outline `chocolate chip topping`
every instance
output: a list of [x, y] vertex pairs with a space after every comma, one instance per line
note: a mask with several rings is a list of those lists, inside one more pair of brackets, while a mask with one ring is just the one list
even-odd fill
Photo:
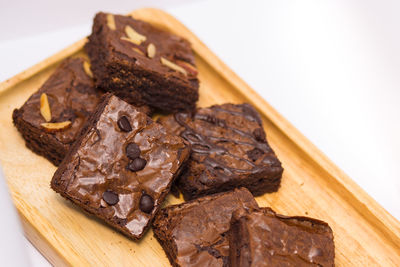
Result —
[[262, 128], [256, 128], [253, 132], [253, 134], [256, 140], [260, 142], [265, 142], [266, 138], [265, 132], [264, 132]]
[[141, 158], [136, 158], [130, 162], [127, 167], [129, 170], [134, 172], [142, 170], [145, 166], [147, 162], [145, 159]]
[[[170, 134], [159, 124], [151, 121], [149, 117], [130, 104], [112, 95], [107, 94], [95, 113], [87, 131], [75, 152], [69, 154], [59, 170], [71, 169], [71, 172], [60, 171], [53, 177], [52, 188], [68, 198], [73, 199], [75, 203], [111, 225], [133, 239], [140, 239], [149, 227], [155, 213], [161, 208], [161, 204], [164, 200], [171, 185], [177, 176], [182, 165], [189, 156], [189, 148], [181, 138]], [[139, 172], [132, 172], [126, 167], [131, 160], [126, 156], [126, 148], [129, 143], [136, 143], [142, 149], [142, 157], [149, 161], [144, 170]], [[153, 211], [149, 215], [139, 210], [140, 200], [143, 192], [150, 194], [154, 201]], [[121, 131], [117, 123], [118, 119], [124, 115], [128, 117], [133, 130], [129, 133]], [[157, 160], [158, 164], [150, 164], [151, 160]]]
[[259, 148], [255, 148], [253, 149], [246, 152], [246, 153], [249, 158], [250, 159], [254, 162], [262, 156], [263, 156], [264, 152], [260, 149]]
[[139, 205], [140, 210], [146, 213], [151, 213], [153, 209], [154, 205], [154, 201], [152, 197], [149, 195], [144, 193], [141, 197]]
[[119, 202], [119, 198], [117, 194], [111, 191], [108, 191], [108, 190], [103, 193], [103, 199], [107, 204], [112, 206], [113, 205], [117, 204]]
[[140, 157], [140, 149], [138, 145], [134, 143], [129, 143], [126, 147], [126, 153], [127, 157], [133, 160], [139, 157]]
[[127, 117], [125, 116], [121, 116], [118, 120], [118, 122], [117, 123], [120, 129], [125, 132], [130, 132], [132, 129], [131, 125]]

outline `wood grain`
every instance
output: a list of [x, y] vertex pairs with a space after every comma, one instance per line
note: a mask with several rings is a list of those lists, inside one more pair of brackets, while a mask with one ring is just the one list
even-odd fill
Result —
[[[328, 222], [334, 231], [336, 250], [336, 266], [400, 266], [400, 223], [380, 206], [275, 110], [210, 51], [199, 39], [177, 20], [162, 11], [154, 9], [141, 9], [132, 13], [135, 17], [147, 21], [190, 40], [195, 51], [201, 84], [199, 106], [208, 106], [212, 104], [230, 102], [236, 103], [247, 102], [252, 103], [262, 115], [264, 125], [271, 145], [282, 162], [285, 169], [279, 192], [258, 197], [257, 201], [262, 206], [269, 206], [280, 213], [291, 215], [302, 215], [311, 216]], [[22, 219], [26, 235], [51, 263], [58, 266], [170, 266], [162, 249], [153, 236], [150, 230], [140, 242], [131, 241], [108, 227], [98, 220], [85, 214], [51, 190], [48, 184], [56, 168], [45, 159], [34, 154], [24, 146], [24, 141], [12, 125], [11, 116], [13, 109], [21, 106], [26, 99], [48, 78], [60, 60], [70, 56], [82, 55], [84, 39], [16, 76], [0, 84], [0, 162], [4, 169], [13, 199]], [[183, 200], [169, 196], [166, 203], [178, 203]]]

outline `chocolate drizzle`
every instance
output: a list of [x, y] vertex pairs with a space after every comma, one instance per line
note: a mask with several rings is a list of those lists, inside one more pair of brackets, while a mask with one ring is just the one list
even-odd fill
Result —
[[247, 187], [253, 194], [258, 195], [268, 192], [274, 192], [278, 190], [283, 170], [280, 162], [267, 142], [260, 117], [254, 108], [248, 104], [224, 104], [198, 109], [193, 113], [177, 113], [171, 116], [161, 118], [159, 122], [173, 133], [182, 137], [191, 144], [192, 152], [188, 164], [177, 183], [186, 200], [205, 195], [225, 191], [242, 186]]
[[[251, 132], [247, 132], [237, 127], [232, 126], [223, 119], [213, 115], [207, 114], [197, 113], [193, 116], [187, 113], [179, 113], [175, 114], [175, 119], [184, 129], [180, 135], [192, 144], [192, 158], [202, 157], [202, 162], [206, 165], [208, 170], [217, 176], [226, 175], [232, 175], [249, 172], [254, 173], [260, 172], [265, 166], [255, 164], [253, 158], [248, 159], [231, 152], [230, 150], [220, 145], [222, 143], [230, 143], [238, 147], [253, 147], [259, 152], [260, 156], [273, 154], [272, 150], [269, 146], [265, 139], [259, 136], [266, 136], [262, 128], [260, 118], [253, 113], [248, 111], [253, 109], [245, 104], [241, 106], [242, 112], [237, 111], [230, 109], [223, 108], [223, 106], [214, 106], [209, 109], [228, 114], [228, 116], [239, 116], [250, 122], [259, 124], [258, 128]], [[213, 132], [218, 133], [218, 128], [223, 128], [227, 131], [238, 135], [243, 138], [236, 139], [224, 137], [226, 135], [216, 136], [207, 136], [203, 134], [196, 128], [190, 125], [198, 126], [196, 122], [200, 120], [208, 123]], [[231, 158], [244, 163], [245, 168], [236, 168], [229, 166], [220, 160], [218, 156]], [[253, 134], [254, 131], [259, 134]], [[217, 170], [224, 170], [222, 172]], [[241, 139], [247, 140], [242, 141]]]

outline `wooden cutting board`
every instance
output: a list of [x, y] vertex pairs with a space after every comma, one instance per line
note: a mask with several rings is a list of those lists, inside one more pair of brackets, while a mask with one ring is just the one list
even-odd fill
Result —
[[[154, 9], [141, 9], [132, 13], [135, 17], [149, 22], [190, 40], [195, 51], [201, 84], [199, 106], [206, 106], [228, 102], [239, 103], [248, 102], [255, 106], [262, 115], [264, 126], [270, 143], [282, 162], [285, 169], [279, 192], [258, 197], [257, 201], [262, 206], [269, 206], [281, 214], [311, 216], [328, 222], [334, 231], [336, 251], [336, 266], [400, 266], [400, 223], [379, 205], [336, 166], [252, 89], [215, 56], [200, 40], [183, 25], [171, 16], [162, 11]], [[83, 55], [82, 48], [86, 40], [81, 40], [55, 55], [10, 79], [0, 84], [0, 158], [14, 202], [22, 219], [26, 235], [29, 239], [52, 264], [59, 266], [67, 265], [78, 266], [170, 266], [161, 247], [150, 230], [140, 242], [134, 242], [123, 236], [96, 219], [85, 214], [51, 190], [49, 186], [50, 180], [56, 168], [45, 159], [33, 153], [24, 146], [24, 141], [12, 124], [11, 115], [14, 108], [20, 107], [29, 96], [41, 86], [62, 59], [70, 56]], [[170, 195], [166, 204], [183, 202]]]

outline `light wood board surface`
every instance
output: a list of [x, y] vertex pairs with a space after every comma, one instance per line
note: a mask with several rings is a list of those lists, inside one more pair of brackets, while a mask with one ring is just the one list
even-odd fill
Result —
[[[336, 166], [252, 89], [215, 56], [193, 33], [171, 16], [162, 11], [154, 9], [142, 9], [132, 12], [135, 17], [152, 23], [159, 27], [189, 39], [195, 51], [201, 84], [199, 106], [206, 106], [228, 102], [239, 103], [248, 102], [254, 105], [261, 114], [269, 142], [277, 154], [285, 169], [280, 190], [276, 193], [264, 195], [256, 199], [261, 206], [270, 206], [277, 212], [288, 215], [301, 215], [314, 217], [328, 222], [333, 229], [336, 249], [336, 266], [400, 266], [400, 223], [379, 205]], [[58, 266], [169, 266], [166, 256], [150, 230], [140, 242], [132, 241], [92, 217], [87, 215], [50, 189], [49, 183], [56, 168], [45, 159], [33, 153], [25, 147], [23, 139], [12, 124], [11, 114], [14, 108], [19, 108], [33, 92], [37, 90], [49, 76], [60, 61], [69, 56], [83, 55], [82, 48], [86, 40], [81, 40], [66, 49], [12, 78], [0, 84], [0, 158], [14, 202], [22, 219], [26, 235], [51, 263]], [[168, 203], [178, 203], [183, 201], [170, 195], [167, 200]]]

